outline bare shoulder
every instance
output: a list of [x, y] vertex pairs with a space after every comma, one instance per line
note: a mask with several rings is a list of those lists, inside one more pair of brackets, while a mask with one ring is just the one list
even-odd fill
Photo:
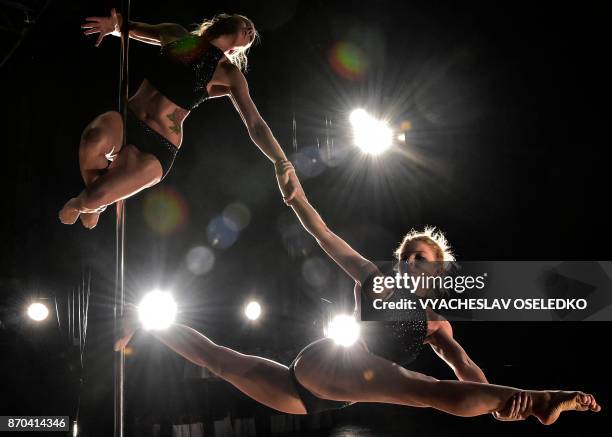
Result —
[[161, 23], [156, 26], [160, 36], [160, 41], [162, 45], [166, 45], [190, 35], [189, 31], [179, 24], [175, 23]]
[[246, 79], [244, 75], [240, 69], [235, 65], [228, 61], [224, 61], [219, 64], [219, 68], [227, 80], [227, 83], [231, 86], [246, 85]]
[[161, 25], [166, 26], [167, 32], [177, 37], [184, 37], [190, 35], [190, 32], [185, 28], [181, 25], [176, 23], [164, 23]]

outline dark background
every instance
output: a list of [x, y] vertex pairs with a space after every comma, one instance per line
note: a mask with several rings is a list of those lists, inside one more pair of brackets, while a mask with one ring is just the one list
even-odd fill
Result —
[[[247, 78], [254, 101], [287, 153], [297, 162], [314, 151], [333, 159], [333, 165], [302, 165], [302, 180], [308, 196], [332, 229], [371, 260], [387, 259], [405, 231], [431, 224], [445, 231], [460, 260], [609, 260], [609, 166], [604, 155], [609, 144], [607, 104], [608, 15], [595, 5], [534, 2], [251, 1], [149, 2], [132, 1], [132, 19], [145, 22], [177, 22], [187, 26], [221, 11], [242, 13], [252, 18], [261, 33], [261, 45], [252, 48]], [[60, 225], [56, 214], [64, 203], [81, 190], [77, 154], [80, 132], [97, 114], [117, 108], [119, 39], [109, 37], [97, 50], [78, 27], [85, 16], [106, 14], [116, 4], [108, 1], [64, 2], [52, 1], [20, 46], [0, 71], [2, 99], [2, 172], [3, 200], [0, 287], [1, 414], [53, 414], [74, 416], [80, 391], [80, 413], [86, 434], [101, 435], [112, 431], [112, 295], [115, 263], [114, 212], [110, 207], [94, 231]], [[228, 98], [204, 102], [185, 122], [186, 136], [172, 171], [162, 184], [127, 201], [126, 292], [133, 303], [153, 286], [172, 289], [181, 307], [181, 319], [220, 343], [246, 352], [261, 354], [288, 364], [299, 349], [320, 335], [323, 321], [332, 311], [352, 309], [352, 286], [345, 274], [328, 262], [280, 200], [271, 165], [252, 144]], [[578, 389], [596, 394], [605, 410], [599, 414], [569, 414], [546, 430], [534, 422], [499, 424], [489, 417], [461, 419], [430, 411], [384, 406], [358, 406], [335, 415], [335, 420], [378, 428], [397, 422], [399, 428], [427, 435], [452, 432], [562, 433], [608, 426], [609, 371], [605, 357], [610, 329], [609, 323], [456, 324], [455, 335], [493, 382], [521, 387]], [[199, 380], [188, 384], [183, 378], [183, 360], [144, 335], [136, 337], [127, 364], [128, 415], [176, 421], [184, 414], [197, 414]], [[58, 300], [60, 315], [66, 314], [66, 297], [90, 275], [92, 293], [83, 369], [76, 358], [78, 349], [53, 317], [39, 327], [23, 320], [23, 307], [35, 296]], [[389, 118], [393, 126], [410, 119], [407, 141], [376, 159], [366, 159], [349, 143], [347, 119], [350, 110], [360, 105]], [[250, 211], [250, 223], [227, 249], [211, 244], [209, 223], [231, 202], [242, 202]], [[366, 67], [361, 77], [344, 78], [331, 67], [328, 57], [332, 45], [343, 40], [364, 52]], [[230, 410], [258, 408], [226, 383], [217, 382], [213, 415], [220, 417]], [[157, 47], [131, 42], [130, 85], [135, 92]], [[186, 253], [197, 244], [212, 247], [216, 263], [207, 275], [194, 275], [186, 268]], [[414, 368], [442, 379], [453, 374], [428, 350], [414, 364]], [[265, 317], [255, 326], [247, 324], [239, 311], [250, 295], [264, 303]], [[163, 221], [168, 211], [178, 212], [180, 225], [163, 234], [150, 227], [151, 219]], [[151, 194], [171, 199], [150, 211]], [[303, 264], [316, 257], [314, 274]], [[332, 128], [325, 131], [325, 120], [332, 120]], [[14, 42], [6, 36], [3, 49]], [[258, 415], [273, 414], [260, 407]], [[321, 172], [311, 178], [304, 171]]]

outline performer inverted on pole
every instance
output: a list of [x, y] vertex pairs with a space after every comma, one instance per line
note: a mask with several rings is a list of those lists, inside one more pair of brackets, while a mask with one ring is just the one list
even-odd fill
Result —
[[[139, 41], [160, 46], [160, 52], [153, 67], [129, 102], [128, 108], [127, 145], [122, 149], [123, 122], [117, 111], [109, 111], [97, 117], [83, 131], [79, 148], [79, 165], [85, 188], [79, 195], [69, 200], [58, 214], [62, 223], [73, 224], [80, 217], [83, 225], [90, 229], [96, 226], [100, 214], [107, 206], [160, 182], [169, 172], [183, 139], [183, 122], [192, 110], [205, 100], [215, 97], [228, 96], [245, 124], [252, 140], [273, 164], [286, 158], [282, 149], [258, 111], [250, 96], [246, 79], [242, 71], [247, 65], [247, 52], [258, 36], [252, 21], [245, 16], [221, 14], [205, 21], [192, 33], [178, 24], [168, 23], [153, 25], [136, 22], [129, 22], [129, 37]], [[122, 17], [112, 9], [110, 17], [88, 17], [83, 25], [86, 35], [98, 34], [97, 47], [107, 35], [121, 36]]]

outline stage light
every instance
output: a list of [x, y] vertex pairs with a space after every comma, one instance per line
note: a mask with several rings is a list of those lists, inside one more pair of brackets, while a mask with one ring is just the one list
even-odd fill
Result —
[[326, 337], [331, 338], [336, 342], [334, 343], [344, 346], [350, 346], [356, 342], [360, 335], [360, 329], [359, 325], [353, 316], [345, 315], [336, 315], [329, 324], [324, 333]]
[[246, 305], [245, 310], [245, 316], [250, 320], [256, 320], [260, 317], [261, 313], [261, 307], [259, 303], [255, 301], [251, 301]]
[[49, 312], [47, 306], [39, 302], [36, 302], [31, 304], [28, 308], [27, 313], [30, 318], [37, 322], [45, 320], [48, 316]]
[[359, 108], [352, 111], [349, 118], [350, 122], [354, 127], [371, 119], [370, 115], [363, 109]]
[[145, 329], [152, 330], [162, 330], [168, 328], [175, 320], [177, 309], [176, 304], [171, 294], [167, 292], [163, 292], [159, 290], [154, 290], [145, 295], [138, 306], [139, 319]]
[[405, 133], [401, 133], [397, 135], [396, 139], [400, 142], [405, 142], [406, 138], [406, 137]]
[[393, 133], [389, 126], [383, 121], [376, 119], [362, 109], [355, 109], [350, 115], [350, 120], [353, 130], [353, 138], [355, 145], [361, 149], [365, 153], [372, 155], [378, 155], [384, 152], [391, 146], [393, 139]]

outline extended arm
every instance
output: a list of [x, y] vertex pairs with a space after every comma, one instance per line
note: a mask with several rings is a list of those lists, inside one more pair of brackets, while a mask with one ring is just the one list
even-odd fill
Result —
[[266, 122], [262, 118], [250, 95], [247, 82], [241, 71], [234, 64], [223, 63], [222, 66], [229, 79], [229, 93], [231, 100], [244, 123], [247, 128], [250, 137], [260, 150], [274, 163], [287, 159], [285, 154], [277, 140], [275, 138]]
[[316, 240], [319, 245], [352, 279], [361, 284], [370, 275], [378, 272], [377, 267], [370, 261], [356, 251], [345, 241], [329, 229], [321, 217], [308, 201], [305, 196], [299, 196], [291, 203], [291, 207], [299, 219], [303, 226]]
[[[162, 45], [174, 40], [182, 37], [188, 34], [187, 30], [178, 24], [174, 23], [163, 23], [154, 25], [131, 21], [129, 23], [129, 37], [139, 41], [155, 45]], [[116, 13], [115, 9], [111, 9], [111, 15], [108, 17], [87, 17], [85, 22], [82, 26], [85, 35], [98, 34], [98, 38], [95, 45], [99, 46], [103, 39], [108, 35], [121, 36], [121, 32], [122, 18], [121, 14]]]
[[[286, 156], [279, 143], [275, 138], [266, 122], [263, 120], [250, 96], [248, 86], [245, 78], [241, 71], [234, 65], [223, 61], [220, 65], [223, 69], [229, 80], [229, 86], [227, 89], [230, 98], [233, 104], [247, 128], [250, 137], [255, 145], [263, 152], [266, 157], [276, 165], [286, 162]], [[294, 172], [291, 173], [287, 182], [288, 194], [288, 200], [303, 194], [302, 188]], [[211, 91], [216, 95], [223, 95], [225, 87], [213, 86]]]
[[[379, 273], [376, 265], [361, 255], [356, 251], [345, 241], [329, 229], [326, 224], [318, 213], [308, 201], [302, 190], [300, 190], [301, 194], [295, 197], [288, 202], [302, 224], [306, 231], [312, 235], [320, 246], [352, 279], [361, 284], [370, 274]], [[291, 177], [295, 177], [295, 171], [292, 165], [287, 161], [285, 161], [276, 166], [278, 183], [283, 194], [287, 199], [288, 195], [287, 180]]]

